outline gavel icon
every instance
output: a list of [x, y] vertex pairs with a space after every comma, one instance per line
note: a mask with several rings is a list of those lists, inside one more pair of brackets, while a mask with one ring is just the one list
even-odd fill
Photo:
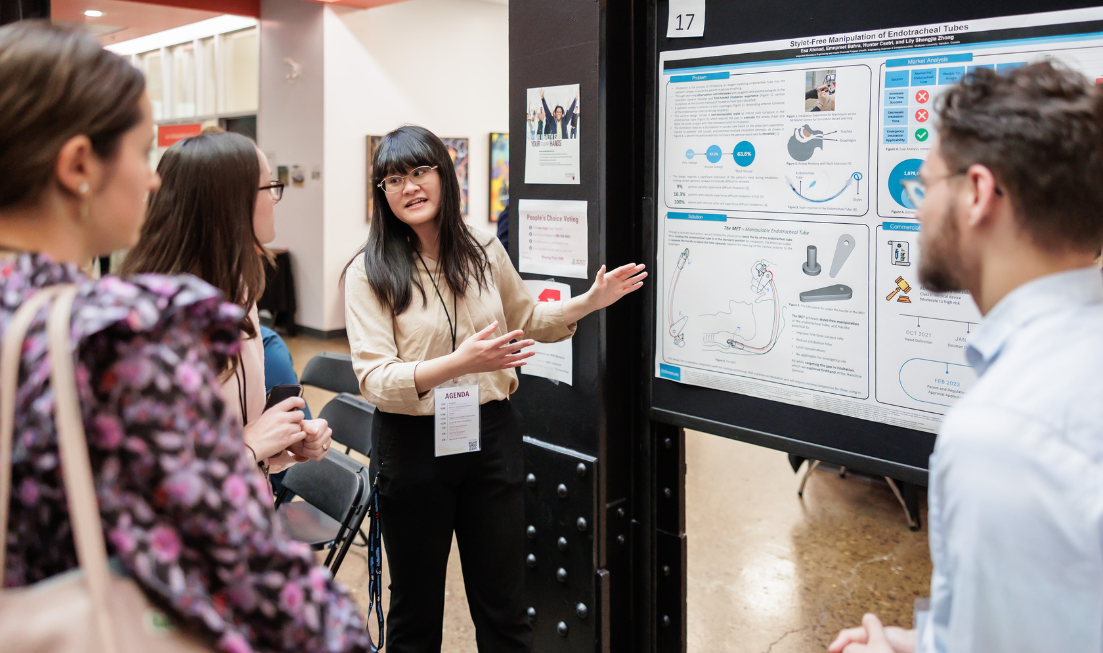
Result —
[[902, 291], [906, 294], [910, 292], [911, 288], [907, 281], [904, 280], [902, 276], [896, 279], [897, 288], [894, 289], [886, 299], [886, 301], [891, 301], [894, 296], [899, 292]]

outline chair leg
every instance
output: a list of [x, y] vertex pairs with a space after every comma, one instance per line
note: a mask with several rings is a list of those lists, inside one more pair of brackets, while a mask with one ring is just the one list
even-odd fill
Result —
[[369, 546], [368, 538], [361, 527], [357, 535], [359, 539], [353, 537], [353, 545], [358, 547], [365, 548]]
[[905, 484], [905, 491], [909, 495], [907, 499], [901, 492], [895, 480], [886, 476], [885, 479], [895, 495], [904, 510], [909, 529], [917, 532], [920, 528], [920, 517], [918, 509], [918, 498], [914, 486], [907, 487], [912, 484]]
[[801, 480], [798, 491], [798, 497], [803, 498], [803, 491], [808, 480], [813, 471], [820, 465], [820, 461], [816, 460], [809, 460], [807, 469]]

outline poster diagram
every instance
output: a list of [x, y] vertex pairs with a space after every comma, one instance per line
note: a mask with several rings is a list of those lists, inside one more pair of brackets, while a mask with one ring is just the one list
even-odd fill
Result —
[[[784, 222], [736, 218], [718, 214], [690, 215], [671, 214], [667, 216], [671, 224], [664, 256], [675, 263], [664, 283], [665, 306], [662, 362], [688, 374], [691, 370], [716, 371], [751, 379], [766, 378], [793, 388], [812, 389], [853, 398], [869, 395], [869, 260], [866, 253], [870, 233], [864, 225], [808, 222]], [[820, 249], [831, 257], [825, 265], [817, 260]]]
[[978, 69], [1006, 72], [1035, 61], [1053, 59], [1098, 80], [1103, 78], [1103, 7], [660, 53], [657, 278], [662, 285], [657, 303], [655, 376], [663, 379], [804, 406], [903, 427], [936, 432], [943, 415], [976, 381], [964, 352], [982, 317], [967, 293], [932, 293], [920, 284], [919, 223], [902, 183], [916, 177], [938, 135], [936, 105], [947, 89]]

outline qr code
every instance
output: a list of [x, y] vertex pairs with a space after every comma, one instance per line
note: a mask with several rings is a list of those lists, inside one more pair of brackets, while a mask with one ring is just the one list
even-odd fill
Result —
[[480, 443], [476, 441], [469, 441], [468, 445], [469, 447], [469, 452], [476, 452], [480, 450]]

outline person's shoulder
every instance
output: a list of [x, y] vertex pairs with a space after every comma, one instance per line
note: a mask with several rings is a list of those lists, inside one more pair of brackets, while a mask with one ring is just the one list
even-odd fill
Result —
[[202, 338], [217, 353], [229, 353], [239, 342], [239, 325], [245, 313], [242, 308], [224, 301], [218, 289], [191, 275], [142, 274], [126, 278], [106, 276], [83, 285], [74, 308], [76, 324], [83, 338], [108, 331], [115, 338], [127, 338], [142, 334], [158, 335], [172, 329], [182, 329]]
[[474, 227], [465, 223], [466, 228], [476, 241], [487, 253], [492, 258], [499, 258], [503, 255], [507, 255], [496, 234], [480, 228]]

